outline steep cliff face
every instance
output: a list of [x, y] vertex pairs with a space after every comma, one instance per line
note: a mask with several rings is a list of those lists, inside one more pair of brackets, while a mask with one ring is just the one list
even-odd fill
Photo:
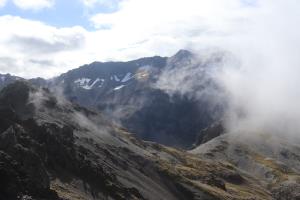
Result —
[[55, 97], [46, 89], [37, 89], [23, 82], [17, 82], [2, 90], [0, 94], [0, 118], [1, 122], [0, 145], [0, 194], [2, 199], [92, 199], [160, 199], [175, 200], [206, 199], [211, 200], [224, 199], [271, 199], [271, 191], [259, 180], [226, 161], [215, 161], [203, 156], [149, 142], [144, 142], [139, 140], [122, 128], [114, 126], [102, 115], [78, 106], [69, 102], [64, 99]]

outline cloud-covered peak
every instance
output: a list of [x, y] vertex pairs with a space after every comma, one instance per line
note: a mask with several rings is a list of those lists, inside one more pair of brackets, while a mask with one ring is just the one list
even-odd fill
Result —
[[193, 55], [193, 53], [191, 51], [183, 49], [181, 49], [173, 56], [176, 57], [189, 57]]

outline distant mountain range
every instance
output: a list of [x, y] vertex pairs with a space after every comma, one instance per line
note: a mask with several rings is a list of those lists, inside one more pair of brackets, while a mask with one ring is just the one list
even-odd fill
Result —
[[[144, 140], [153, 141], [166, 145], [186, 148], [190, 148], [197, 138], [202, 129], [206, 128], [221, 119], [222, 113], [222, 106], [212, 105], [209, 98], [194, 98], [184, 94], [176, 93], [169, 95], [165, 90], [154, 86], [162, 73], [166, 74], [168, 70], [179, 68], [185, 65], [194, 65], [198, 67], [205, 64], [192, 61], [199, 59], [192, 53], [186, 50], [181, 50], [173, 56], [168, 58], [158, 56], [140, 59], [127, 62], [95, 62], [67, 72], [51, 80], [45, 80], [40, 78], [28, 80], [34, 84], [50, 88], [52, 90], [59, 90], [71, 101], [83, 106], [100, 111], [117, 123], [121, 125]], [[21, 78], [8, 75], [3, 80], [0, 85], [5, 85]], [[210, 83], [205, 82], [197, 87], [208, 88]], [[205, 79], [205, 72], [206, 68], [203, 67], [200, 78]], [[205, 63], [206, 67], [210, 65]]]

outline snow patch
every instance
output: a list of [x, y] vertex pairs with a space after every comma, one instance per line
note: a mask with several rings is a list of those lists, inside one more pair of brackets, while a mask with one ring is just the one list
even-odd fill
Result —
[[98, 87], [102, 87], [105, 80], [103, 79], [98, 78], [94, 80], [91, 84], [89, 84], [91, 81], [91, 79], [87, 78], [81, 78], [74, 81], [75, 85], [76, 84], [80, 87], [87, 90], [91, 90], [92, 88], [98, 84], [99, 84]]
[[89, 83], [91, 79], [87, 78], [81, 78], [74, 81], [74, 83], [78, 84], [80, 86], [85, 85]]
[[100, 80], [98, 77], [89, 87], [91, 88], [89, 89], [92, 89], [94, 85], [98, 83]]
[[92, 80], [88, 78], [81, 78], [74, 81], [75, 85], [76, 84], [80, 87], [84, 89], [90, 89], [89, 82]]
[[115, 92], [117, 90], [123, 89], [121, 88], [125, 87], [125, 85], [121, 85], [114, 88]]
[[119, 76], [114, 75], [114, 77], [115, 81], [119, 82], [121, 80], [117, 77]]
[[128, 72], [121, 81], [122, 83], [123, 81], [123, 83], [128, 81], [133, 78], [132, 73]]
[[105, 81], [105, 79], [99, 79], [100, 83], [98, 86], [98, 87], [102, 87]]

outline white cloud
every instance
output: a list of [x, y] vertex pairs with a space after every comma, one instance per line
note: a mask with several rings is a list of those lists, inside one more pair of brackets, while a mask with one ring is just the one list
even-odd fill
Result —
[[[227, 8], [221, 3], [215, 5], [221, 5], [221, 9], [216, 13], [217, 9], [213, 8], [211, 11], [208, 6], [205, 12], [210, 13], [202, 16], [203, 22], [200, 17], [203, 13], [198, 15], [197, 22], [193, 24], [191, 20], [187, 20], [187, 27], [196, 27], [196, 24], [205, 27], [208, 31], [184, 38], [190, 32], [175, 29], [172, 31], [167, 31], [171, 36], [177, 34], [177, 41], [184, 43], [190, 40], [196, 48], [212, 45], [232, 53], [235, 59], [227, 59], [222, 63], [223, 67], [217, 78], [226, 90], [229, 98], [229, 107], [226, 118], [229, 131], [250, 134], [262, 134], [266, 133], [283, 134], [296, 136], [300, 137], [300, 128], [299, 124], [300, 114], [300, 94], [299, 90], [300, 82], [299, 76], [300, 72], [300, 58], [298, 54], [300, 47], [300, 30], [298, 25], [300, 22], [300, 13], [299, 15], [300, 2], [296, 0], [289, 0], [285, 1], [277, 0], [258, 1], [247, 8], [242, 6], [238, 9], [239, 6], [237, 1], [224, 1], [224, 3], [229, 3]], [[166, 82], [163, 82], [163, 89], [169, 89], [169, 86], [183, 92], [187, 92], [201, 81], [195, 73], [197, 73], [196, 69], [193, 69], [192, 74], [189, 66], [184, 66], [180, 72], [168, 71]], [[118, 22], [119, 18], [110, 18], [104, 19], [100, 17], [100, 19], [94, 19], [99, 23], [111, 23], [113, 27], [119, 27]], [[183, 79], [186, 78], [196, 77], [193, 81]], [[182, 81], [184, 85], [179, 85], [177, 81]], [[181, 27], [180, 22], [174, 27]], [[166, 30], [163, 26], [159, 31]], [[169, 72], [173, 72], [171, 79]], [[148, 33], [153, 34], [150, 28]], [[206, 51], [208, 57], [210, 53]], [[210, 1], [214, 3], [219, 1]], [[166, 26], [171, 23], [165, 23]], [[176, 84], [169, 83], [172, 81]], [[182, 36], [178, 33], [183, 33]]]
[[49, 8], [53, 6], [55, 2], [55, 0], [13, 0], [13, 3], [18, 7], [21, 9], [28, 10], [38, 10], [46, 8]]
[[[109, 60], [125, 60], [157, 54], [164, 56], [168, 56], [180, 49], [192, 45], [204, 44], [229, 32], [233, 32], [235, 28], [235, 18], [242, 18], [238, 15], [244, 14], [247, 9], [240, 9], [241, 6], [238, 0], [229, 0], [223, 1], [213, 0], [209, 1], [199, 0], [166, 0], [162, 1], [156, 0], [129, 0], [119, 1], [113, 1], [118, 3], [119, 9], [113, 13], [107, 14], [99, 14], [92, 17], [91, 20], [96, 26], [102, 28], [95, 31], [88, 31], [81, 28], [72, 28], [60, 29], [35, 21], [27, 20], [15, 17], [3, 16], [0, 21], [2, 27], [7, 27], [0, 30], [0, 44], [3, 49], [2, 60], [5, 59], [0, 68], [1, 72], [8, 72], [29, 77], [40, 76], [49, 77], [76, 67], [80, 65], [98, 60], [104, 61]], [[24, 7], [28, 7], [35, 2], [45, 2], [41, 0], [29, 0], [27, 1], [15, 0], [15, 2], [27, 2]], [[111, 1], [98, 0], [97, 2], [93, 1], [85, 1], [86, 5], [96, 3], [104, 4]], [[17, 62], [14, 65], [15, 69], [10, 67], [13, 60]], [[50, 5], [50, 3], [36, 3], [40, 5]], [[43, 65], [51, 66], [46, 71]], [[84, 40], [84, 45], [80, 45], [82, 40]]]
[[5, 6], [7, 1], [8, 0], [0, 0], [0, 8]]
[[44, 77], [50, 77], [56, 75], [65, 71], [72, 66], [76, 66], [80, 63], [78, 59], [82, 58], [83, 60], [87, 58], [80, 56], [80, 52], [84, 48], [86, 32], [82, 27], [61, 28], [57, 28], [44, 24], [40, 22], [23, 19], [19, 17], [7, 16], [2, 16], [0, 19], [0, 27], [6, 27], [0, 30], [0, 73], [10, 73], [26, 77], [35, 77], [39, 76]]
[[[207, 0], [125, 0], [119, 1], [118, 10], [112, 13], [94, 15], [90, 19], [98, 30], [88, 31], [79, 27], [60, 29], [39, 22], [12, 17], [1, 17], [0, 25], [7, 28], [0, 30], [0, 46], [3, 51], [0, 55], [5, 58], [13, 58], [19, 62], [14, 66], [26, 66], [26, 69], [19, 67], [15, 73], [27, 76], [42, 76], [49, 77], [84, 64], [98, 60], [102, 61], [113, 60], [125, 60], [154, 55], [170, 56], [179, 49], [184, 48], [195, 49], [210, 46], [220, 46], [226, 49], [238, 48], [242, 37], [253, 35], [253, 31], [265, 30], [264, 24], [266, 16], [275, 23], [286, 20], [285, 15], [292, 9], [300, 8], [300, 2], [296, 0], [287, 0], [283, 2], [279, 0]], [[47, 63], [47, 59], [53, 63], [47, 72], [42, 64], [38, 67], [38, 63]], [[14, 73], [13, 68], [5, 68], [0, 66], [0, 71]], [[97, 0], [82, 0], [87, 5], [93, 5]], [[42, 0], [27, 0], [27, 2], [45, 2]], [[40, 67], [44, 70], [40, 75], [37, 71]], [[43, 62], [36, 62], [37, 58], [43, 58]], [[98, 0], [97, 2], [103, 3], [112, 1]], [[25, 47], [32, 42], [32, 49]], [[12, 59], [5, 59], [7, 63], [12, 63]], [[289, 8], [279, 9], [282, 5]], [[28, 60], [34, 61], [34, 64], [28, 62]]]
[[[175, 52], [179, 48], [183, 48], [194, 44], [195, 46], [202, 45], [206, 45], [229, 34], [235, 34], [246, 29], [242, 22], [248, 15], [251, 11], [252, 7], [246, 7], [238, 0], [166, 0], [162, 1], [158, 0], [128, 0], [121, 2], [117, 12], [106, 14], [101, 13], [92, 17], [91, 20], [97, 29], [108, 29], [106, 34], [115, 39], [113, 40], [133, 55], [138, 54], [141, 56], [138, 52], [148, 55], [154, 54], [153, 52], [165, 55], [169, 55]], [[141, 41], [145, 41], [142, 44], [138, 45]]]
[[99, 2], [99, 0], [81, 0], [84, 5], [90, 7], [94, 6], [95, 4]]
[[118, 3], [123, 0], [80, 0], [86, 7], [91, 8], [92, 8], [97, 5], [103, 6], [110, 9], [118, 7]]
[[[298, 77], [300, 73], [300, 59], [297, 52], [300, 47], [300, 30], [297, 25], [300, 23], [300, 15], [298, 11], [300, 7], [300, 2], [295, 0], [283, 1], [278, 0], [274, 1], [260, 1], [260, 11], [251, 17], [251, 23], [247, 24], [249, 27], [247, 32], [229, 40], [229, 43], [225, 47], [232, 51], [241, 61], [241, 65], [239, 69], [233, 68], [228, 63], [221, 77], [222, 82], [226, 87], [230, 95], [231, 104], [229, 128], [243, 132], [256, 132], [263, 133], [268, 132], [280, 134], [290, 134], [300, 136], [299, 117], [300, 119], [300, 93], [298, 89], [300, 85], [300, 81]], [[244, 113], [242, 117], [240, 115], [241, 111]]]

